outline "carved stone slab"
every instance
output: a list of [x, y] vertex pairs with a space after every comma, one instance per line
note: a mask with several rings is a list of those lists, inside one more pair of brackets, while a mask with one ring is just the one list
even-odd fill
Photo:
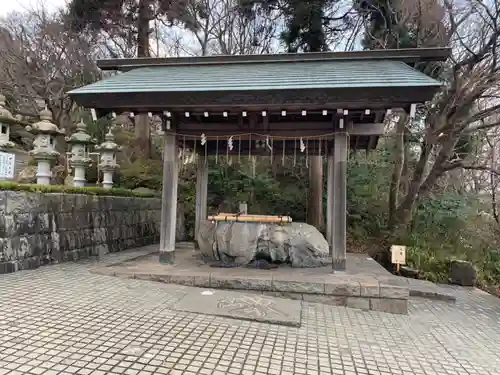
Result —
[[190, 292], [176, 304], [171, 309], [176, 310], [194, 313], [220, 316], [237, 319], [299, 327], [301, 323], [301, 310], [302, 306], [301, 301], [250, 294], [219, 290], [206, 290], [197, 288]]

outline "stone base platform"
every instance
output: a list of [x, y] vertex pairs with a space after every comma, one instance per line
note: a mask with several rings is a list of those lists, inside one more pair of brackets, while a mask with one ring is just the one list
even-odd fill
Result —
[[147, 280], [204, 288], [242, 290], [267, 296], [281, 297], [312, 302], [399, 314], [406, 314], [408, 310], [408, 301], [410, 294], [410, 285], [401, 278], [393, 276], [367, 255], [349, 254], [346, 271], [333, 273], [330, 267], [323, 267], [311, 269], [294, 269], [286, 267], [269, 270], [242, 268], [220, 268], [210, 267], [197, 257], [198, 253], [191, 245], [183, 245], [176, 251], [175, 266], [159, 264], [158, 253], [152, 253], [120, 263], [94, 268], [92, 272], [106, 275]]

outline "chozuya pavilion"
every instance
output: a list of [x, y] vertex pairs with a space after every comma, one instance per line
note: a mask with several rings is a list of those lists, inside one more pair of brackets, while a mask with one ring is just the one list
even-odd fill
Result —
[[384, 133], [384, 118], [389, 109], [402, 108], [412, 115], [416, 104], [431, 100], [442, 84], [413, 68], [415, 63], [431, 61], [444, 61], [450, 54], [449, 49], [433, 48], [350, 52], [163, 58], [108, 59], [97, 61], [101, 69], [122, 72], [111, 77], [69, 92], [70, 97], [79, 105], [96, 110], [97, 116], [125, 112], [156, 114], [162, 118], [164, 132], [164, 169], [162, 199], [160, 261], [166, 263], [174, 262], [179, 148], [190, 148], [198, 153], [196, 217], [195, 231], [199, 230], [201, 220], [207, 219], [207, 192], [208, 170], [206, 159], [208, 155], [269, 155], [269, 150], [278, 157], [307, 151], [309, 155], [328, 154], [328, 186], [327, 239], [332, 251], [333, 270], [344, 270], [346, 262], [346, 173], [348, 149], [375, 149], [379, 137]]

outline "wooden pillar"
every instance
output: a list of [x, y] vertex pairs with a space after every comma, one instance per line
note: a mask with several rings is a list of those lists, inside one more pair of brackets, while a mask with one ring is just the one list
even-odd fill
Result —
[[199, 155], [197, 162], [197, 169], [196, 192], [196, 197], [195, 220], [195, 230], [194, 237], [196, 243], [197, 237], [200, 229], [200, 225], [201, 221], [207, 219], [207, 211], [208, 179], [208, 161], [204, 155]]
[[177, 206], [178, 170], [178, 159], [175, 133], [171, 130], [166, 130], [164, 134], [163, 169], [163, 182], [162, 195], [161, 216], [160, 239], [160, 263], [173, 264], [175, 259], [175, 240], [176, 228]]
[[334, 138], [333, 165], [333, 202], [332, 231], [333, 243], [332, 266], [334, 271], [344, 271], [346, 266], [346, 223], [347, 199], [346, 194], [347, 164], [347, 144], [348, 138], [346, 133], [337, 133]]
[[333, 189], [334, 167], [334, 160], [333, 149], [331, 149], [328, 154], [327, 165], [327, 194], [326, 217], [326, 238], [329, 245], [330, 255], [333, 255], [332, 248], [333, 250], [333, 233], [332, 229], [333, 221]]

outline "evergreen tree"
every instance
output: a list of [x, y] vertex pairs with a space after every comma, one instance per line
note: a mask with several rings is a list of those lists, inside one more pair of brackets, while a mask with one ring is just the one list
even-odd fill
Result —
[[151, 30], [149, 25], [152, 20], [159, 19], [169, 22], [180, 21], [188, 24], [192, 24], [192, 18], [187, 11], [188, 0], [75, 0], [70, 0], [68, 18], [72, 28], [81, 31], [90, 28], [97, 30], [103, 30], [112, 35], [117, 35], [137, 45], [137, 57], [150, 57], [149, 40]]
[[[298, 0], [287, 0], [283, 1], [269, 0], [241, 0], [241, 5], [249, 14], [258, 10], [268, 11], [273, 10], [279, 10], [285, 21], [285, 29], [281, 34], [281, 38], [285, 45], [288, 52], [320, 52], [329, 50], [329, 40], [333, 40], [352, 26], [349, 12], [339, 15], [338, 10], [339, 0], [312, 0], [308, 1]], [[310, 167], [309, 179], [310, 193], [308, 207], [308, 223], [320, 229], [324, 226], [323, 211], [323, 169], [322, 158], [314, 155], [310, 160]]]
[[401, 0], [358, 0], [357, 5], [361, 15], [365, 20], [365, 34], [362, 43], [363, 49], [386, 49], [409, 48], [416, 47], [416, 41], [411, 36], [408, 29], [398, 21], [398, 3]]
[[[88, 28], [95, 30], [102, 30], [113, 36], [117, 36], [126, 41], [128, 45], [137, 45], [137, 57], [150, 57], [150, 21], [157, 19], [170, 22], [181, 21], [189, 27], [193, 25], [192, 18], [187, 11], [187, 0], [72, 0], [69, 5], [69, 11], [67, 17], [70, 27], [74, 30], [81, 32]], [[142, 157], [149, 158], [151, 154], [150, 123], [146, 114], [135, 116], [135, 127], [137, 151]]]

